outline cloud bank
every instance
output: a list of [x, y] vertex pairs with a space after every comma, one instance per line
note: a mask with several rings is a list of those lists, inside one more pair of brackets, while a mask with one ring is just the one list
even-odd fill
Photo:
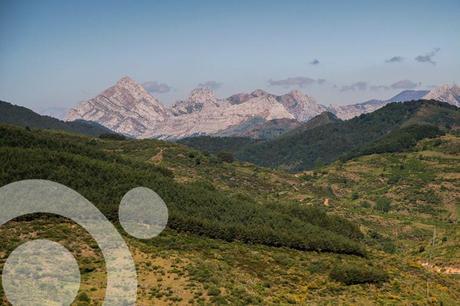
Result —
[[362, 91], [367, 89], [368, 87], [368, 86], [367, 82], [361, 81], [357, 82], [356, 82], [350, 85], [345, 85], [341, 87], [340, 91], [344, 92], [345, 91]]
[[430, 52], [423, 55], [419, 55], [416, 57], [415, 58], [416, 61], [422, 63], [430, 63], [434, 65], [436, 65], [436, 63], [433, 59], [433, 58], [440, 50], [440, 48], [435, 48]]
[[341, 87], [340, 91], [363, 91], [369, 89], [372, 91], [385, 90], [400, 90], [413, 89], [421, 86], [421, 82], [415, 82], [410, 80], [404, 79], [406, 80], [401, 80], [393, 83], [389, 85], [371, 85], [364, 81], [356, 82], [350, 85], [345, 85]]
[[277, 80], [269, 80], [268, 83], [271, 86], [293, 87], [305, 87], [314, 84], [323, 84], [327, 81], [324, 79], [315, 79], [308, 77], [289, 77], [289, 78]]
[[220, 88], [223, 84], [219, 82], [215, 81], [205, 81], [207, 82], [200, 83], [199, 82], [198, 87], [207, 88], [214, 90], [216, 90]]
[[163, 83], [159, 83], [155, 81], [149, 81], [142, 84], [142, 85], [148, 92], [153, 93], [166, 93], [170, 91], [171, 91], [171, 87], [168, 85]]
[[401, 56], [394, 56], [390, 58], [386, 60], [385, 59], [385, 63], [398, 63], [404, 61], [404, 58]]

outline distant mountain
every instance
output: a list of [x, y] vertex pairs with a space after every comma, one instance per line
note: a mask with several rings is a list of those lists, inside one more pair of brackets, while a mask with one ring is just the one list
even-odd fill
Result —
[[119, 133], [139, 137], [149, 129], [160, 122], [165, 121], [169, 114], [169, 112], [158, 100], [153, 97], [140, 85], [128, 77], [124, 77], [111, 87], [92, 99], [82, 102], [67, 113], [66, 120], [72, 121], [78, 119], [88, 120], [97, 122]]
[[381, 100], [375, 99], [371, 100], [361, 103], [343, 106], [330, 107], [332, 108], [328, 109], [341, 119], [346, 120], [353, 118], [360, 115], [364, 113], [369, 113], [374, 111], [384, 106], [389, 103], [396, 102], [403, 102], [415, 100], [419, 100], [429, 92], [424, 90], [404, 90], [398, 94], [386, 100]]
[[97, 123], [83, 120], [79, 120], [68, 122], [63, 121], [47, 116], [40, 115], [27, 108], [11, 104], [11, 103], [0, 101], [0, 123], [5, 124], [9, 124], [33, 128], [48, 129], [52, 129], [83, 134], [85, 135], [96, 136], [103, 134], [114, 133], [111, 130]]
[[45, 108], [37, 110], [37, 114], [38, 113], [41, 115], [52, 117], [60, 120], [64, 120], [69, 110], [69, 108], [63, 107], [47, 107], [49, 108]]
[[423, 99], [428, 100], [434, 100], [448, 103], [456, 106], [460, 106], [460, 87], [456, 86], [443, 85], [430, 90], [405, 90], [394, 96], [386, 100], [371, 100], [361, 103], [343, 106], [333, 106], [328, 109], [338, 117], [344, 120], [350, 119], [365, 113], [372, 112], [392, 102], [404, 102]]
[[446, 103], [422, 100], [403, 103], [391, 103], [374, 112], [362, 115], [346, 121], [335, 121], [308, 129], [300, 127], [273, 140], [246, 146], [236, 152], [236, 157], [241, 160], [268, 167], [279, 167], [291, 171], [298, 171], [312, 168], [317, 163], [329, 163], [344, 155], [361, 147], [366, 146], [390, 133], [406, 126], [417, 124], [427, 124], [435, 126], [441, 129], [448, 129], [460, 127], [460, 110], [456, 107]]
[[[429, 92], [428, 90], [405, 90], [389, 99], [388, 99], [384, 101], [389, 103], [393, 102], [403, 102], [417, 100], [423, 99]], [[442, 101], [445, 102], [447, 101]]]

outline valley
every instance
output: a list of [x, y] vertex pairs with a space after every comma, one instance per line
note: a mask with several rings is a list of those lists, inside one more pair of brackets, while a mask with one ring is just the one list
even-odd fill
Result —
[[[115, 209], [124, 191], [136, 185], [150, 186], [165, 198], [171, 213], [168, 229], [158, 237], [143, 242], [125, 235], [139, 270], [138, 304], [220, 304], [233, 303], [256, 304], [283, 304], [294, 303], [325, 304], [338, 302], [365, 304], [373, 303], [454, 304], [460, 291], [458, 275], [449, 273], [460, 267], [459, 230], [458, 224], [460, 187], [458, 183], [460, 143], [458, 136], [451, 134], [420, 140], [410, 151], [365, 155], [294, 174], [283, 171], [261, 168], [248, 163], [222, 161], [216, 155], [208, 154], [178, 144], [156, 140], [113, 140], [79, 136], [60, 132], [8, 127], [1, 127], [2, 185], [16, 180], [37, 177], [58, 181], [74, 188], [93, 202], [117, 225]], [[104, 295], [104, 269], [100, 251], [91, 238], [70, 222], [59, 218], [50, 217], [10, 222], [1, 229], [2, 259], [20, 243], [34, 237], [43, 237], [58, 241], [72, 250], [84, 272], [84, 282], [74, 304], [99, 304]], [[260, 235], [269, 229], [256, 221], [271, 212], [276, 231], [268, 236]], [[321, 245], [321, 239], [305, 240], [301, 237], [321, 237], [327, 232], [331, 236], [328, 249]], [[357, 274], [353, 279], [341, 279], [345, 275], [331, 272], [348, 270]], [[224, 227], [235, 221], [241, 225], [237, 232]], [[283, 215], [291, 215], [289, 228], [283, 229]], [[282, 234], [288, 234], [280, 245], [273, 233]], [[210, 224], [203, 223], [197, 218], [206, 217]], [[433, 229], [437, 236], [433, 243]], [[295, 224], [296, 217], [303, 222]]]

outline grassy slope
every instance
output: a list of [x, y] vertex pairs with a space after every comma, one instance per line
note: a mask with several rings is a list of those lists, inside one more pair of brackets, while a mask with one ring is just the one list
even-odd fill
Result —
[[[221, 241], [169, 230], [151, 242], [143, 242], [128, 238], [139, 268], [139, 296], [141, 304], [161, 303], [220, 302], [277, 304], [284, 303], [400, 303], [424, 304], [441, 300], [446, 304], [455, 304], [460, 297], [459, 278], [434, 271], [438, 266], [445, 269], [460, 266], [458, 214], [459, 193], [458, 166], [460, 138], [449, 135], [437, 139], [422, 141], [415, 152], [365, 156], [343, 163], [338, 162], [314, 172], [306, 172], [295, 176], [281, 171], [272, 171], [241, 163], [228, 164], [216, 163], [214, 156], [207, 156], [179, 145], [150, 140], [138, 141], [98, 141], [95, 146], [118, 156], [141, 163], [155, 164], [173, 171], [175, 180], [180, 183], [198, 181], [212, 182], [217, 189], [253, 198], [260, 203], [276, 200], [280, 202], [295, 201], [303, 205], [322, 203], [325, 198], [329, 199], [328, 211], [342, 215], [360, 225], [365, 235], [369, 258], [329, 253], [305, 252], [290, 249]], [[73, 225], [64, 223], [52, 227], [42, 221], [11, 223], [2, 229], [0, 258], [6, 259], [7, 251], [30, 236], [29, 232], [43, 232], [44, 237], [50, 237], [73, 247], [82, 267], [90, 266], [84, 276], [86, 281], [82, 288], [96, 302], [102, 299], [104, 275], [100, 256], [90, 239], [81, 234], [77, 240], [65, 238], [70, 230], [79, 232]], [[337, 264], [352, 263], [375, 266], [388, 272], [392, 280], [382, 285], [356, 285], [348, 286], [332, 281], [327, 274]], [[382, 196], [392, 199], [392, 207], [387, 214], [374, 210], [375, 201]], [[438, 231], [434, 247], [429, 246], [434, 225]], [[18, 231], [22, 232], [21, 239], [16, 239]], [[426, 269], [421, 265], [430, 264]]]

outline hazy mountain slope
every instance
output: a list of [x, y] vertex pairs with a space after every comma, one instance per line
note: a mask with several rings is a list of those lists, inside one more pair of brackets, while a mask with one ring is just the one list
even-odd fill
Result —
[[97, 123], [81, 120], [66, 122], [47, 116], [40, 115], [27, 108], [11, 104], [0, 100], [0, 123], [9, 124], [33, 128], [48, 129], [60, 130], [88, 135], [97, 136], [107, 133], [114, 133], [111, 130]]
[[423, 99], [425, 95], [426, 95], [430, 92], [427, 90], [405, 90], [394, 96], [389, 99], [385, 100], [387, 102], [403, 102]]
[[213, 135], [213, 136], [230, 137], [247, 137], [255, 139], [272, 139], [281, 135], [297, 127], [302, 123], [294, 119], [288, 119], [284, 118], [280, 119], [275, 119], [267, 121], [262, 118], [258, 117], [254, 117], [238, 125], [230, 127]]
[[376, 110], [384, 106], [389, 103], [396, 102], [404, 102], [422, 99], [429, 100], [435, 100], [448, 103], [458, 107], [460, 102], [460, 90], [458, 86], [443, 85], [430, 90], [405, 90], [390, 98], [385, 100], [378, 100], [376, 99], [356, 104], [341, 106], [334, 106], [329, 108], [330, 111], [334, 113], [338, 117], [345, 120], [358, 116], [364, 113], [368, 113]]
[[259, 165], [271, 167], [280, 167], [292, 171], [297, 171], [312, 168], [315, 164], [331, 162], [350, 151], [377, 140], [392, 131], [406, 124], [424, 123], [445, 126], [444, 121], [456, 125], [460, 125], [460, 111], [456, 107], [446, 103], [423, 100], [403, 103], [392, 103], [372, 113], [362, 115], [347, 121], [331, 123], [296, 133], [294, 129], [289, 134], [267, 142], [246, 146], [235, 154], [238, 159], [255, 163]]

